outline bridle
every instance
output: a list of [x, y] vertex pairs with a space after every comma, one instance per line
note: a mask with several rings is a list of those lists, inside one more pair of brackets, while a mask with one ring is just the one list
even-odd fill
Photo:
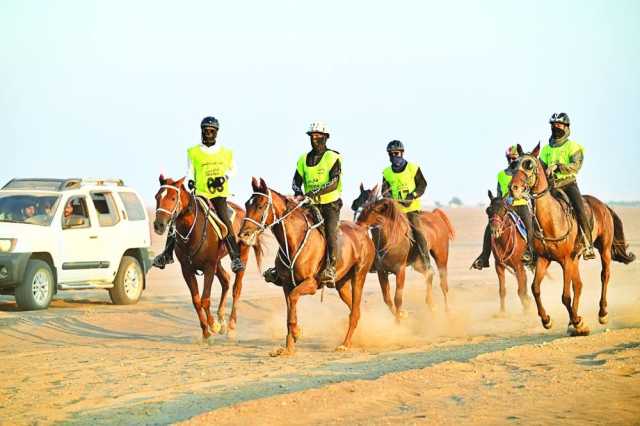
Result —
[[[311, 225], [305, 215], [304, 217], [307, 227], [303, 241], [297, 251], [291, 256], [289, 245], [286, 232], [286, 225], [285, 220], [297, 210], [312, 201], [306, 197], [294, 207], [279, 218], [276, 213], [271, 190], [269, 188], [267, 194], [260, 192], [253, 192], [251, 199], [255, 196], [259, 196], [267, 198], [267, 205], [264, 209], [260, 222], [246, 216], [242, 220], [252, 223], [259, 228], [254, 233], [261, 233], [268, 229], [280, 224], [282, 225], [284, 245], [284, 248], [279, 241], [279, 247], [278, 256], [281, 261], [290, 271], [292, 285], [296, 287], [294, 269], [295, 263], [307, 242], [311, 231], [317, 228], [323, 224], [325, 220], [321, 220], [317, 223]], [[266, 225], [270, 212], [275, 220], [270, 224]]]
[[[507, 213], [501, 217], [497, 213], [492, 215], [490, 222], [492, 247], [496, 256], [496, 260], [500, 263], [504, 264], [514, 255], [516, 245], [515, 243], [516, 235], [513, 231], [515, 226], [514, 218], [510, 217], [505, 220], [505, 216], [509, 214], [509, 210]], [[510, 231], [511, 238], [507, 240], [504, 251], [500, 252], [496, 243], [499, 238], [504, 234], [505, 234]], [[495, 228], [495, 236], [493, 231]]]
[[[181, 198], [182, 189], [179, 187], [174, 185], [162, 184], [159, 189], [169, 189], [177, 191], [177, 199], [171, 211], [160, 207], [156, 208], [156, 214], [159, 212], [165, 213], [170, 216], [169, 225], [180, 238], [186, 243], [189, 239], [194, 230], [198, 215], [198, 209], [196, 204], [195, 213], [195, 218], [189, 230], [186, 235], [182, 235], [174, 225], [176, 220], [183, 208]], [[195, 195], [191, 192], [188, 208], [193, 200], [195, 203]]]

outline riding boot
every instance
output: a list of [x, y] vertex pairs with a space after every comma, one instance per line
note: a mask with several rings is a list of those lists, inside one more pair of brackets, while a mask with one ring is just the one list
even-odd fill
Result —
[[595, 258], [595, 254], [592, 242], [592, 232], [590, 224], [585, 211], [583, 199], [576, 182], [572, 182], [565, 185], [562, 188], [569, 198], [573, 206], [582, 236], [584, 247], [582, 254], [584, 260], [590, 260]]
[[282, 287], [282, 284], [278, 278], [277, 268], [273, 267], [268, 269], [263, 273], [263, 276], [266, 282], [275, 284], [276, 285]]
[[535, 236], [533, 226], [533, 216], [530, 210], [528, 205], [523, 205], [521, 206], [514, 206], [515, 211], [522, 220], [526, 228], [527, 234], [527, 250], [523, 254], [521, 260], [526, 266], [533, 267], [536, 261], [537, 256], [536, 255], [535, 249], [533, 244]]
[[491, 252], [491, 237], [490, 228], [488, 224], [484, 231], [482, 252], [481, 253], [476, 260], [472, 263], [471, 268], [482, 270], [482, 269], [490, 266], [489, 261], [490, 256]]
[[329, 204], [320, 205], [319, 208], [325, 223], [325, 236], [327, 248], [327, 256], [324, 269], [320, 274], [320, 282], [330, 287], [335, 286], [336, 275], [337, 253], [337, 239], [339, 214], [342, 204], [341, 199], [337, 201]]
[[237, 273], [245, 270], [245, 266], [240, 257], [239, 252], [239, 248], [236, 239], [230, 232], [225, 238], [225, 244], [228, 250], [231, 261], [231, 268], [234, 273]]
[[417, 246], [421, 260], [422, 260], [427, 270], [431, 269], [431, 264], [430, 260], [428, 243], [420, 230], [419, 225], [420, 218], [419, 217], [419, 212], [411, 212], [407, 214], [407, 215], [411, 224], [412, 234], [414, 240]]
[[173, 252], [175, 245], [176, 240], [175, 233], [169, 231], [166, 241], [165, 247], [162, 253], [156, 256], [153, 261], [152, 266], [156, 267], [160, 269], [164, 269], [167, 264], [174, 263]]

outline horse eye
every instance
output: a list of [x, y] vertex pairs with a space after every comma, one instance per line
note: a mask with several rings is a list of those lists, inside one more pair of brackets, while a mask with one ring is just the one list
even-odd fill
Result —
[[528, 160], [524, 162], [523, 165], [524, 168], [529, 171], [533, 170], [534, 166], [534, 165], [533, 161], [529, 160]]

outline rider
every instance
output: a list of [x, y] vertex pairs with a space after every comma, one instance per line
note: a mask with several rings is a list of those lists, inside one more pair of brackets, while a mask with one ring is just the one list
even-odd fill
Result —
[[[506, 198], [508, 203], [511, 204], [516, 212], [523, 221], [527, 229], [527, 238], [528, 248], [522, 257], [522, 261], [527, 264], [532, 264], [534, 260], [535, 252], [533, 248], [533, 218], [529, 208], [527, 200], [523, 198], [519, 199], [513, 199], [509, 193], [509, 185], [515, 171], [516, 161], [519, 155], [517, 149], [517, 145], [510, 145], [505, 152], [505, 156], [508, 164], [507, 168], [500, 171], [497, 176], [497, 197]], [[484, 234], [482, 251], [479, 257], [473, 263], [471, 267], [480, 270], [489, 266], [489, 259], [491, 252], [491, 233], [489, 224], [487, 224]]]
[[419, 199], [425, 192], [427, 184], [419, 166], [404, 159], [404, 146], [400, 140], [393, 140], [388, 143], [386, 150], [388, 154], [391, 165], [383, 170], [382, 195], [387, 196], [390, 192], [392, 198], [400, 203], [400, 208], [402, 212], [406, 213], [411, 225], [413, 239], [417, 245], [422, 259], [426, 267], [430, 268], [430, 261], [428, 244], [422, 232], [420, 232], [420, 220], [421, 204]]
[[592, 229], [586, 214], [582, 196], [576, 182], [576, 177], [582, 165], [584, 157], [584, 147], [569, 139], [570, 131], [570, 118], [565, 112], [553, 114], [549, 120], [552, 134], [549, 139], [549, 144], [542, 149], [539, 157], [547, 174], [551, 179], [551, 183], [553, 187], [562, 189], [568, 196], [576, 213], [578, 223], [581, 229], [585, 247], [583, 253], [583, 259], [588, 260], [595, 258], [592, 242]]
[[[245, 266], [240, 258], [239, 248], [230, 218], [226, 201], [229, 194], [229, 186], [228, 177], [233, 174], [234, 164], [232, 151], [216, 143], [219, 126], [218, 119], [207, 115], [201, 122], [201, 140], [202, 144], [196, 145], [188, 149], [188, 165], [189, 189], [195, 189], [196, 195], [203, 196], [209, 199], [219, 217], [228, 229], [228, 233], [224, 241], [231, 258], [231, 268], [234, 273], [244, 270]], [[165, 249], [161, 254], [154, 259], [154, 266], [163, 269], [166, 264], [173, 263], [173, 249], [175, 245], [175, 234], [170, 231]]]
[[[342, 185], [341, 174], [341, 158], [338, 152], [327, 148], [326, 144], [330, 135], [329, 130], [325, 123], [316, 121], [309, 126], [307, 133], [309, 135], [312, 148], [310, 152], [303, 154], [299, 157], [293, 179], [292, 188], [297, 201], [301, 201], [306, 197], [310, 198], [312, 202], [318, 209], [324, 220], [328, 259], [320, 276], [321, 283], [330, 283], [335, 282], [336, 276], [337, 250], [337, 238], [340, 210], [343, 204], [341, 198]], [[270, 282], [276, 282], [275, 268], [265, 272], [265, 278]]]

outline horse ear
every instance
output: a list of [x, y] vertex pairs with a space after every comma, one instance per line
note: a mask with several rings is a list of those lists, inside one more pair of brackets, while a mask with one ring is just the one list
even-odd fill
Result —
[[254, 191], [257, 191], [259, 188], [259, 183], [255, 177], [252, 177], [252, 187]]
[[524, 154], [524, 152], [520, 144], [517, 144], [517, 151], [519, 156], [525, 155]]
[[365, 191], [362, 181], [360, 184], [359, 190], [360, 188], [360, 192], [364, 192], [364, 189]]
[[266, 192], [268, 188], [266, 183], [262, 177], [260, 179], [260, 189], [261, 189], [265, 192]]
[[179, 179], [176, 182], [175, 180], [175, 185], [179, 187], [183, 185], [184, 179], [185, 181], [186, 176], [183, 176], [183, 177]]
[[379, 186], [377, 183], [372, 189], [372, 191], [371, 189], [373, 195], [377, 196], [379, 190]]
[[491, 201], [493, 201], [494, 197], [491, 190], [488, 190], [488, 196]]
[[532, 152], [531, 155], [535, 157], [538, 157], [540, 150], [540, 142], [538, 142], [538, 143]]
[[166, 181], [163, 174], [161, 173], [159, 176], [159, 181], [160, 185], [164, 185], [164, 184]]

